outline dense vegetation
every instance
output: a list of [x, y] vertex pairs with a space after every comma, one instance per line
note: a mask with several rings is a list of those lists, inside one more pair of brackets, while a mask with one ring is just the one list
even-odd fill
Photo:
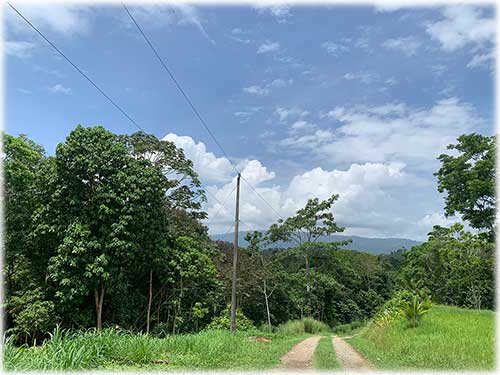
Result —
[[[47, 156], [41, 146], [24, 136], [15, 137], [4, 134], [5, 206], [5, 304], [7, 333], [9, 344], [6, 359], [11, 364], [32, 354], [45, 358], [63, 341], [78, 351], [86, 343], [99, 352], [96, 359], [66, 368], [98, 368], [108, 361], [121, 367], [114, 352], [120, 345], [103, 345], [118, 338], [135, 343], [146, 354], [157, 336], [160, 349], [170, 353], [172, 345], [191, 345], [229, 327], [228, 306], [231, 288], [232, 244], [208, 239], [207, 229], [201, 222], [207, 215], [202, 211], [205, 195], [191, 161], [174, 144], [140, 132], [130, 135], [116, 135], [100, 127], [85, 128], [78, 125], [56, 149], [55, 155]], [[446, 195], [446, 215], [460, 214], [476, 232], [467, 232], [460, 223], [448, 228], [434, 227], [427, 242], [408, 250], [402, 249], [389, 255], [378, 255], [343, 249], [344, 242], [323, 243], [317, 240], [323, 236], [343, 232], [332, 214], [337, 194], [323, 201], [313, 197], [293, 216], [277, 222], [266, 231], [247, 233], [248, 247], [239, 249], [238, 280], [238, 329], [251, 331], [257, 329], [278, 335], [270, 347], [278, 353], [304, 333], [313, 333], [333, 327], [356, 327], [385, 309], [392, 297], [404, 295], [403, 301], [428, 308], [431, 302], [480, 309], [493, 309], [494, 283], [494, 166], [495, 144], [493, 138], [474, 134], [460, 137], [453, 156], [440, 155], [442, 166], [438, 172], [438, 189]], [[242, 344], [244, 349], [232, 348], [225, 363], [211, 364], [193, 354], [192, 363], [204, 368], [234, 367], [231, 358], [247, 348], [251, 352], [253, 344]], [[17, 368], [56, 368], [39, 360], [38, 364], [11, 366]], [[41, 348], [15, 349], [13, 345], [40, 343], [48, 339]], [[283, 249], [275, 244], [293, 242], [295, 246]], [[204, 331], [197, 339], [189, 335], [171, 336]], [[161, 359], [156, 351], [147, 361]], [[171, 363], [182, 363], [183, 353]], [[58, 335], [50, 337], [57, 325]], [[98, 331], [86, 331], [94, 326]]]

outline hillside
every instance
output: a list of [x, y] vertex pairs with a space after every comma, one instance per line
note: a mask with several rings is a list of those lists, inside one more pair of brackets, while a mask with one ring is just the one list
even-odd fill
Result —
[[[353, 241], [344, 247], [346, 249], [363, 251], [375, 254], [388, 254], [403, 247], [407, 249], [419, 244], [422, 242], [401, 238], [372, 238], [356, 236], [338, 235], [332, 235], [328, 236], [321, 236], [317, 241], [324, 242], [328, 242], [343, 241], [349, 239]], [[221, 240], [233, 243], [234, 235], [231, 233], [228, 234], [218, 234], [210, 236], [214, 240]], [[247, 247], [248, 243], [244, 239], [247, 232], [243, 231], [239, 233], [239, 245], [243, 247]], [[293, 243], [278, 242], [275, 246], [285, 248], [294, 246]]]
[[495, 353], [494, 348], [495, 340], [494, 335], [495, 331], [494, 312], [490, 310], [474, 310], [442, 305], [435, 305], [423, 319], [420, 326], [413, 328], [408, 328], [405, 320], [401, 319], [392, 322], [389, 326], [379, 327], [374, 324], [368, 325], [359, 335], [346, 340], [367, 357], [378, 369], [423, 369], [434, 370], [441, 369], [454, 370], [493, 369]]

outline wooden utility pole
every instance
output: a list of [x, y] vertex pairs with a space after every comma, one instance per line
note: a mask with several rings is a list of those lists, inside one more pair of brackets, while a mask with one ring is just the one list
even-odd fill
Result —
[[234, 242], [233, 255], [232, 283], [231, 307], [230, 328], [231, 335], [234, 335], [236, 330], [236, 285], [237, 263], [238, 242], [239, 212], [239, 206], [240, 184], [240, 178], [241, 176], [238, 172], [237, 180], [236, 199], [235, 222]]

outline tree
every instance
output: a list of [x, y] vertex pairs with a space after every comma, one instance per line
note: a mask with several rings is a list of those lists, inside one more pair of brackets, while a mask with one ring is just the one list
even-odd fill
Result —
[[[132, 157], [149, 161], [162, 172], [165, 177], [166, 204], [164, 208], [166, 217], [189, 216], [184, 219], [192, 222], [206, 217], [206, 213], [201, 210], [201, 204], [206, 198], [197, 174], [194, 170], [192, 161], [186, 158], [182, 149], [177, 148], [173, 142], [159, 139], [153, 135], [142, 132], [137, 132], [131, 135], [124, 135], [118, 137], [127, 147]], [[144, 264], [149, 264], [149, 277], [148, 304], [146, 318], [146, 331], [148, 334], [150, 329], [151, 309], [153, 294], [153, 267], [163, 260], [158, 258], [158, 254], [150, 251], [144, 253], [150, 257], [145, 260]], [[167, 220], [165, 228], [170, 236], [174, 238], [179, 237], [181, 230], [177, 227], [181, 220]], [[197, 228], [198, 224], [192, 227]]]
[[438, 178], [438, 191], [447, 194], [445, 198], [445, 215], [450, 216], [460, 212], [463, 219], [469, 222], [472, 227], [485, 231], [493, 238], [495, 219], [495, 207], [496, 203], [495, 192], [495, 158], [496, 148], [495, 144], [496, 138], [473, 133], [474, 134], [462, 135], [458, 139], [458, 143], [449, 145], [447, 149], [457, 151], [458, 155], [441, 154], [438, 158], [442, 164], [440, 170], [435, 174]]
[[271, 316], [269, 303], [269, 299], [275, 290], [276, 285], [269, 289], [270, 280], [277, 278], [274, 271], [271, 257], [265, 257], [263, 248], [267, 240], [261, 232], [256, 231], [252, 232], [248, 232], [245, 237], [245, 240], [249, 242], [249, 246], [247, 247], [247, 251], [251, 257], [256, 258], [259, 264], [257, 267], [257, 277], [261, 282], [261, 289], [264, 297], [266, 310], [267, 322], [270, 332], [272, 329]]
[[57, 248], [57, 254], [50, 259], [49, 271], [58, 288], [56, 295], [60, 300], [69, 303], [82, 302], [92, 290], [95, 304], [97, 329], [101, 329], [105, 295], [122, 279], [127, 268], [134, 267], [135, 260], [144, 259], [144, 255], [151, 251], [161, 239], [161, 229], [164, 216], [165, 196], [165, 177], [159, 168], [154, 167], [150, 161], [132, 157], [121, 139], [101, 127], [87, 128], [78, 126], [71, 133], [65, 143], [58, 145], [56, 152], [56, 175], [54, 193], [58, 199], [49, 203], [56, 203], [51, 207], [52, 214], [58, 218], [57, 227], [52, 229], [61, 233], [60, 244]]
[[[307, 303], [306, 304], [306, 314], [311, 315], [311, 304], [310, 295], [312, 284], [310, 269], [310, 260], [311, 253], [318, 249], [313, 244], [322, 236], [344, 231], [344, 228], [337, 225], [330, 210], [334, 202], [338, 199], [338, 195], [333, 195], [328, 199], [321, 201], [317, 198], [309, 199], [304, 208], [298, 210], [295, 215], [284, 220], [279, 219], [277, 224], [272, 224], [268, 231], [267, 236], [271, 242], [286, 241], [284, 242], [293, 241], [297, 246], [294, 250], [302, 256], [305, 262]], [[348, 243], [347, 242], [329, 243], [327, 246], [332, 247]]]

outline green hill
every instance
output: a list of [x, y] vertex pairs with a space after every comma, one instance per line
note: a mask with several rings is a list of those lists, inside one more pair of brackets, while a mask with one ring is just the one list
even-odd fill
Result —
[[[316, 241], [321, 242], [330, 242], [343, 241], [349, 239], [353, 242], [343, 247], [346, 249], [363, 251], [375, 254], [388, 254], [403, 247], [407, 249], [420, 244], [422, 242], [401, 238], [372, 238], [356, 236], [340, 235], [332, 235], [328, 236], [322, 236]], [[220, 240], [230, 242], [232, 243], [234, 239], [234, 234], [230, 233], [228, 234], [217, 234], [210, 237], [214, 240]], [[241, 231], [238, 238], [239, 245], [243, 247], [247, 247], [248, 243], [244, 239], [247, 232]], [[274, 246], [285, 248], [294, 246], [294, 243], [279, 242]]]
[[406, 321], [400, 319], [383, 328], [370, 324], [357, 336], [346, 340], [363, 354], [377, 367], [382, 369], [471, 370], [490, 370], [494, 368], [495, 348], [495, 327], [494, 312], [489, 310], [472, 310], [448, 306], [436, 305], [431, 308], [429, 313], [423, 317], [421, 324], [415, 328], [407, 328]]

